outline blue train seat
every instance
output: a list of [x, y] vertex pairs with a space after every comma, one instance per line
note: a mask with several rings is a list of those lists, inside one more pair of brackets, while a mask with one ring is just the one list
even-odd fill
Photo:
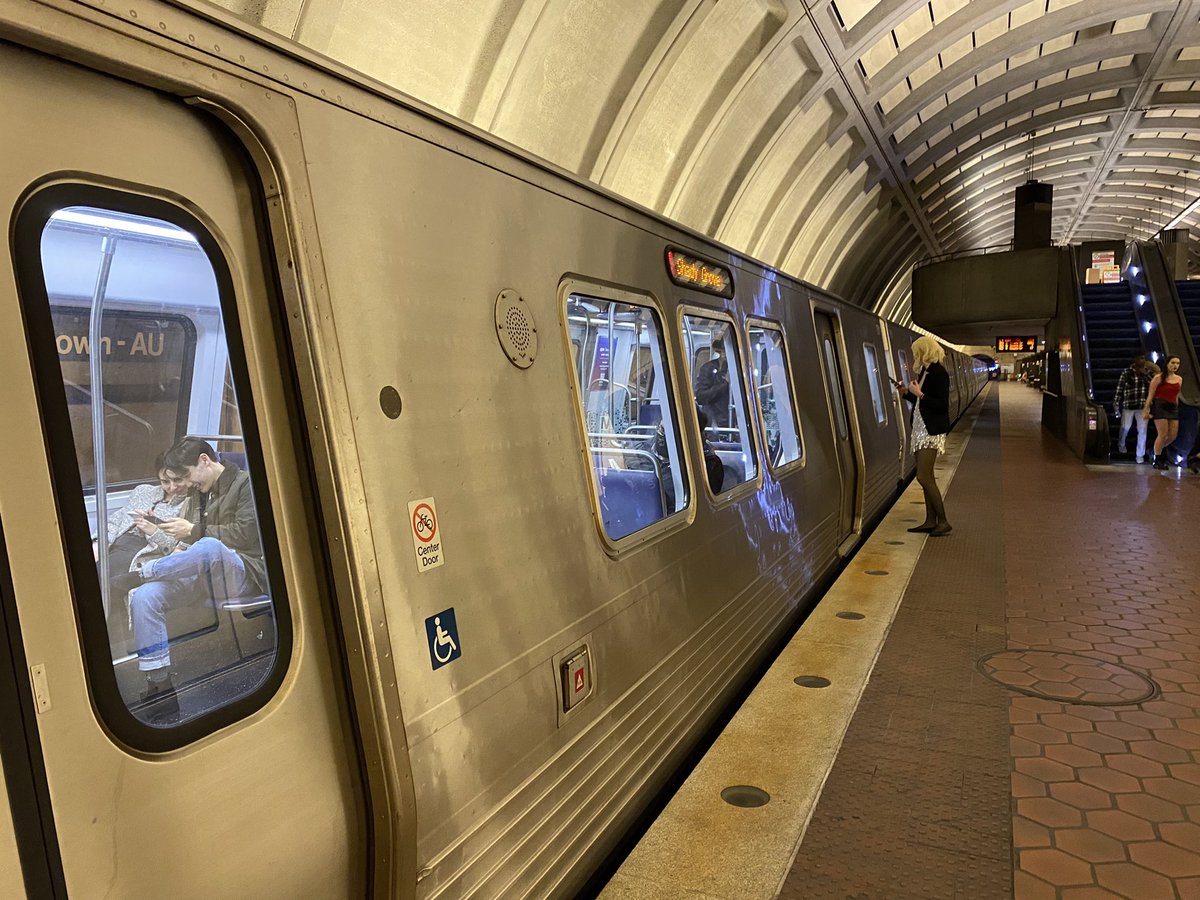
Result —
[[662, 410], [659, 403], [647, 401], [640, 406], [638, 410], [638, 425], [647, 425], [656, 426], [662, 419]]
[[719, 449], [715, 451], [722, 462], [725, 470], [725, 475], [722, 490], [727, 490], [745, 481], [746, 477], [745, 465], [743, 459], [743, 454], [741, 450]]
[[247, 453], [240, 451], [222, 451], [218, 453], [220, 463], [231, 463], [239, 469], [243, 471], [247, 471]]
[[663, 517], [662, 498], [657, 475], [653, 471], [597, 467], [596, 473], [602, 516], [606, 532], [612, 539], [620, 539], [657, 521]]

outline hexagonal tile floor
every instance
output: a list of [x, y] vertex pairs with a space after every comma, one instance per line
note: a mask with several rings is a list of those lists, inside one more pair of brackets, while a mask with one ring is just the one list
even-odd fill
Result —
[[[1086, 470], [1042, 431], [1035, 435], [1037, 396], [1005, 392], [1002, 404], [1002, 467], [1009, 651], [980, 664], [1017, 692], [1010, 704], [1014, 844], [1016, 857], [1014, 892], [1018, 898], [1200, 898], [1200, 556], [1191, 549], [1200, 530], [1200, 479], [1174, 472], [1121, 477]], [[1042, 512], [1052, 497], [1053, 515]]]
[[1067, 653], [1031, 650], [1007, 650], [990, 654], [979, 661], [978, 666], [983, 674], [1013, 691], [1032, 696], [1084, 705], [1119, 706], [1141, 703], [1160, 695], [1159, 685], [1146, 674], [1125, 666], [1099, 659]]

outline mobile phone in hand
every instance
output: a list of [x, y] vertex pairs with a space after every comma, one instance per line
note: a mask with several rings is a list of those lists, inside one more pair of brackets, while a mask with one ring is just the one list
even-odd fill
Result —
[[156, 525], [161, 524], [164, 520], [151, 513], [146, 513], [141, 515], [141, 518], [146, 521]]

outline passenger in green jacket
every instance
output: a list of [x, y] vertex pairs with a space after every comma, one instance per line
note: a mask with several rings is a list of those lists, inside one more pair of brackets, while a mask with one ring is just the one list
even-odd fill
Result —
[[168, 609], [187, 604], [213, 604], [226, 599], [262, 595], [270, 590], [249, 474], [230, 463], [221, 463], [215, 450], [206, 441], [186, 437], [165, 454], [164, 467], [168, 473], [182, 478], [194, 490], [193, 520], [172, 517], [157, 524], [159, 529], [179, 541], [179, 549], [168, 556], [147, 561], [140, 570], [113, 579], [114, 586], [129, 591], [138, 668], [147, 674], [147, 688], [142, 699], [157, 700], [158, 716], [179, 713], [170, 671], [171, 661], [165, 616]]

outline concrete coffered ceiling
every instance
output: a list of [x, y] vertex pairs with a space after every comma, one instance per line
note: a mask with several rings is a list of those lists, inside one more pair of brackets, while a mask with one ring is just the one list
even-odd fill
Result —
[[1031, 176], [1055, 186], [1054, 241], [1150, 236], [1167, 224], [1200, 225], [1193, 202], [1200, 198], [1200, 0], [540, 0], [219, 0], [231, 11], [732, 246], [901, 322], [910, 322], [910, 270], [921, 258], [1009, 242], [1013, 190]]

